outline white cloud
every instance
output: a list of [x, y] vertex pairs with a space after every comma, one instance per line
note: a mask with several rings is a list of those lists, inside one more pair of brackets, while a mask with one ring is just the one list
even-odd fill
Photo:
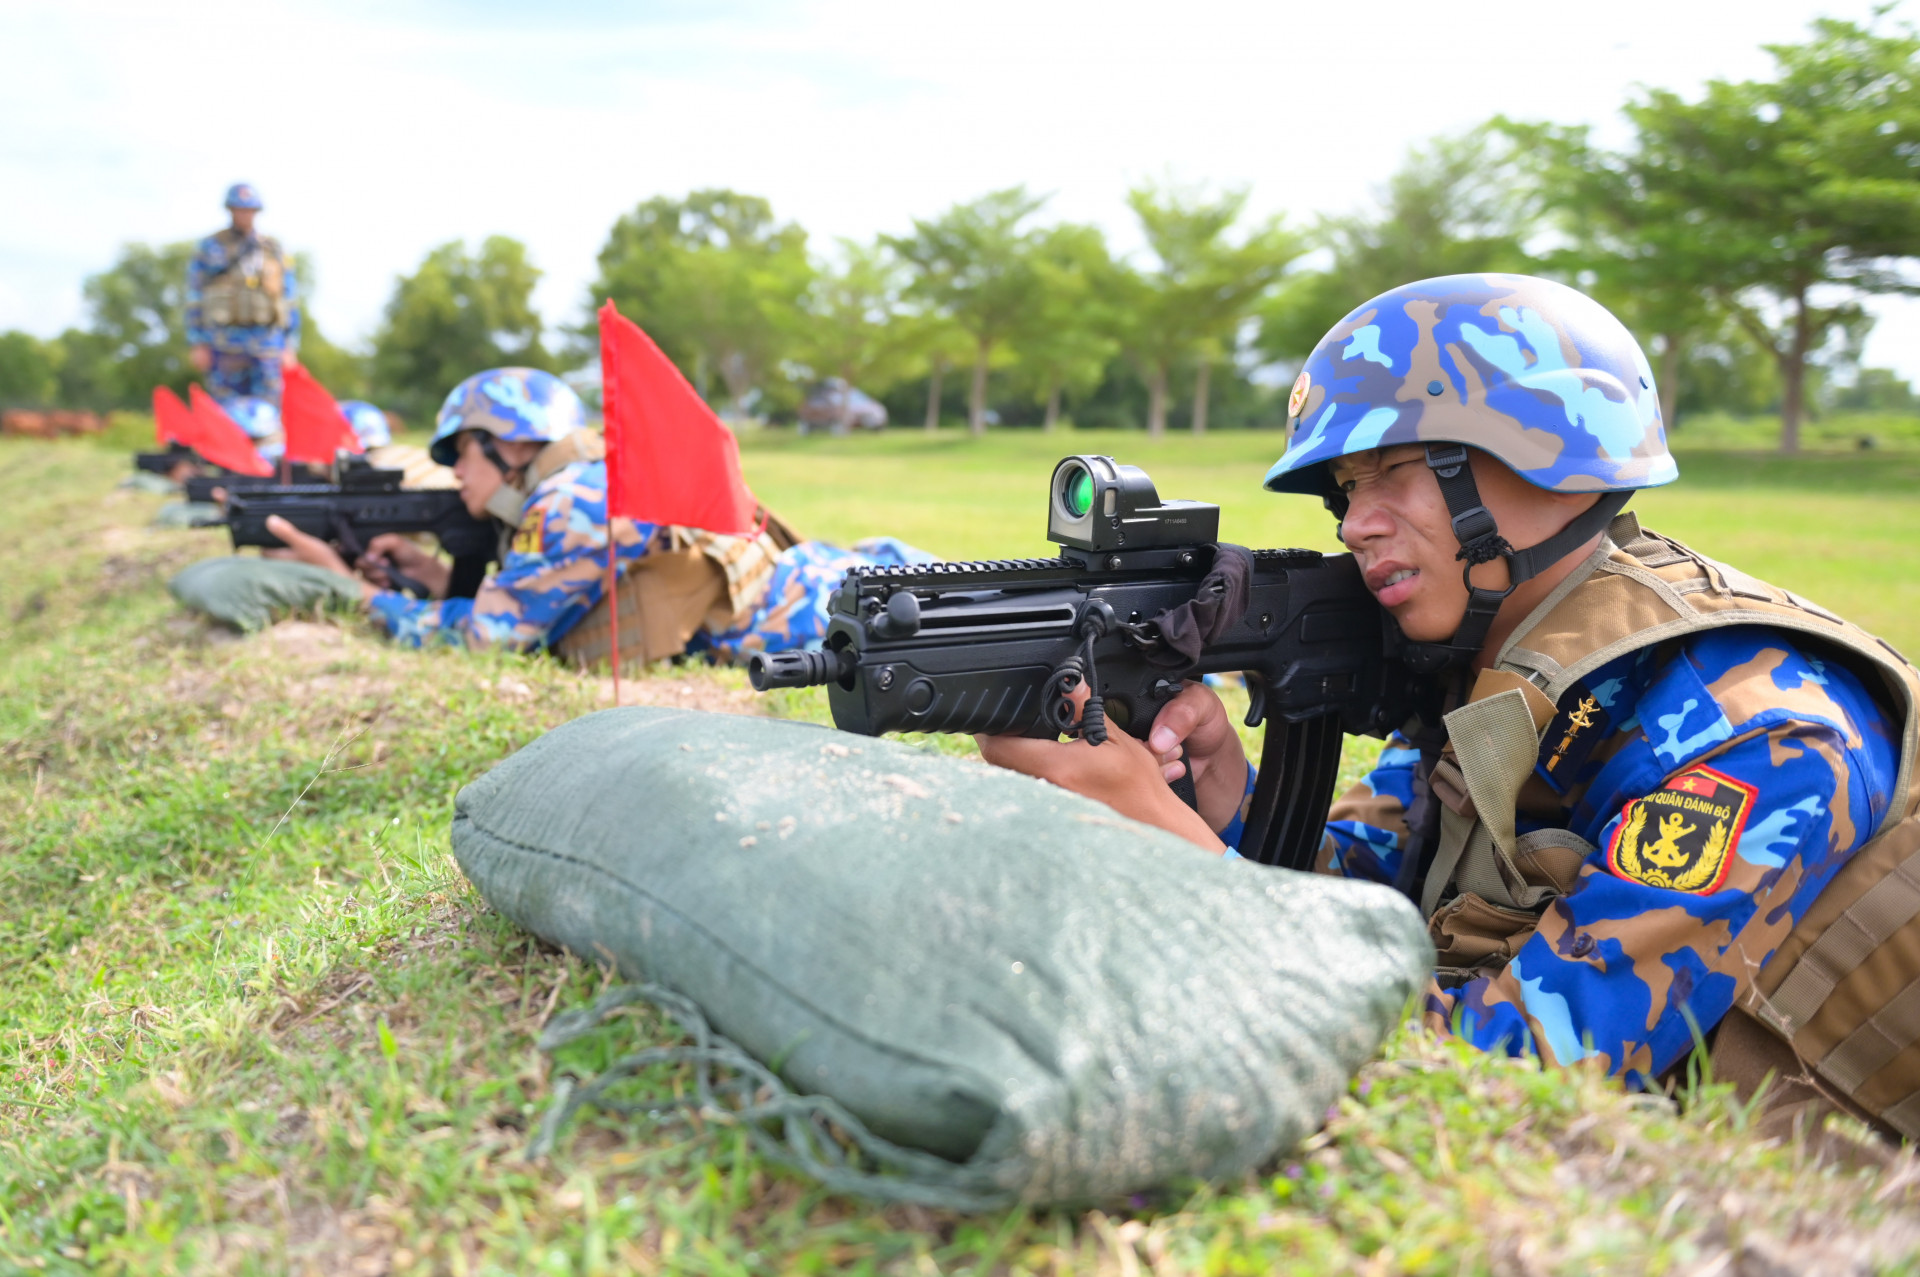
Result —
[[[370, 333], [393, 280], [436, 242], [503, 232], [525, 240], [548, 276], [538, 297], [550, 321], [574, 322], [611, 220], [646, 196], [717, 184], [762, 194], [820, 239], [895, 230], [954, 201], [1018, 181], [1053, 194], [1052, 214], [1102, 223], [1122, 245], [1134, 239], [1122, 200], [1131, 182], [1160, 175], [1252, 186], [1257, 209], [1302, 217], [1359, 203], [1416, 140], [1500, 113], [1606, 126], [1635, 82], [1690, 90], [1706, 78], [1764, 73], [1763, 41], [1796, 39], [1817, 11], [1864, 17], [1868, 4], [1757, 0], [1735, 8], [1693, 0], [1623, 0], [1500, 11], [1385, 0], [1367, 6], [1283, 3], [1060, 3], [996, 0], [942, 6], [835, 0], [816, 3], [472, 4], [102, 3], [14, 0], [0, 11], [0, 45], [11, 52], [0, 105], [0, 325], [51, 333], [80, 317], [79, 282], [129, 240], [163, 241], [206, 233], [219, 222], [219, 192], [239, 177], [257, 183], [270, 203], [263, 225], [318, 261], [317, 319], [339, 340]], [[1920, 343], [1875, 340], [1870, 355], [1920, 376]], [[1886, 303], [1889, 334], [1915, 331], [1911, 305]]]

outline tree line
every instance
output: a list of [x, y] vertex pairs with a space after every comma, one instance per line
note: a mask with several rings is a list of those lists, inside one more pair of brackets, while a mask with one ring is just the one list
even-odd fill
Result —
[[[1809, 411], [1846, 407], [1920, 411], [1911, 388], [1887, 371], [1859, 367], [1871, 296], [1920, 290], [1920, 38], [1881, 19], [1866, 25], [1820, 19], [1802, 43], [1770, 46], [1774, 74], [1762, 80], [1709, 82], [1697, 97], [1646, 89], [1623, 108], [1631, 134], [1618, 150], [1599, 145], [1587, 128], [1505, 118], [1415, 147], [1366, 209], [1300, 224], [1248, 217], [1246, 189], [1143, 183], [1128, 194], [1143, 251], [1117, 255], [1099, 227], [1045, 219], [1046, 198], [1021, 187], [992, 192], [870, 241], [818, 245], [762, 198], [720, 188], [645, 200], [611, 227], [579, 323], [549, 331], [530, 299], [540, 275], [522, 244], [505, 236], [439, 245], [396, 287], [365, 351], [336, 347], [307, 316], [301, 356], [326, 384], [422, 419], [461, 376], [506, 362], [570, 371], [594, 357], [593, 306], [608, 296], [648, 331], [710, 401], [734, 415], [789, 419], [811, 383], [834, 376], [884, 399], [897, 423], [963, 414], [974, 433], [1000, 422], [1189, 428], [1278, 425], [1290, 374], [1324, 332], [1366, 297], [1416, 278], [1469, 271], [1523, 271], [1559, 277], [1597, 296], [1637, 331], [1653, 359], [1669, 423], [1697, 410], [1779, 411], [1788, 451]], [[0, 333], [0, 400], [101, 407], [142, 403], [153, 385], [190, 381], [180, 314], [188, 245], [132, 246], [84, 287], [88, 323], [49, 341]]]

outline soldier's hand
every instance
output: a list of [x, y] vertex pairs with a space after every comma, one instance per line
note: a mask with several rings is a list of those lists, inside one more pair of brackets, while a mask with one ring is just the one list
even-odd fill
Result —
[[1121, 814], [1179, 835], [1210, 851], [1222, 852], [1223, 845], [1204, 819], [1169, 789], [1160, 760], [1143, 744], [1115, 727], [1102, 745], [1094, 746], [1082, 739], [1063, 741], [1011, 736], [980, 736], [975, 738], [986, 761], [1048, 781], [1105, 804]]
[[[1179, 694], [1160, 709], [1146, 744], [1156, 756], [1169, 783], [1191, 768], [1200, 815], [1216, 832], [1232, 821], [1245, 794], [1246, 762], [1244, 747], [1220, 698], [1201, 682], [1188, 682]], [[1183, 745], [1187, 753], [1184, 764], [1179, 758]]]
[[291, 369], [299, 364], [297, 352], [290, 348], [283, 348], [280, 355], [280, 361], [283, 368]]
[[389, 567], [424, 585], [434, 599], [445, 599], [451, 575], [451, 566], [400, 533], [383, 533], [371, 539], [360, 565], [363, 575], [382, 589], [393, 588]]
[[190, 348], [189, 357], [191, 364], [198, 372], [205, 373], [210, 369], [212, 362], [212, 355], [210, 347], [203, 345], [195, 345]]
[[[285, 544], [290, 555], [299, 561], [358, 580], [335, 549], [325, 541], [302, 532], [280, 515], [273, 515], [266, 520], [266, 529]], [[362, 598], [369, 597], [373, 587], [362, 585]]]

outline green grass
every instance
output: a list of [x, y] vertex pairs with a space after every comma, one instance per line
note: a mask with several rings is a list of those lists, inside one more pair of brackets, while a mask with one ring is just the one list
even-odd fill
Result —
[[[1861, 1270], [1917, 1271], [1920, 1166], [1846, 1134], [1822, 1149], [1760, 1140], [1722, 1087], [1699, 1086], [1687, 1108], [1401, 1033], [1361, 1075], [1322, 1133], [1257, 1176], [1084, 1211], [1018, 1211], [977, 1219], [837, 1198], [752, 1156], [725, 1127], [644, 1132], [589, 1118], [551, 1159], [525, 1160], [526, 1135], [552, 1094], [552, 1067], [532, 1043], [550, 1013], [585, 1002], [605, 976], [528, 938], [486, 910], [452, 865], [445, 835], [455, 789], [545, 729], [606, 702], [607, 686], [535, 658], [395, 651], [355, 624], [299, 618], [240, 640], [179, 614], [161, 584], [172, 570], [219, 547], [210, 534], [147, 528], [158, 499], [113, 490], [126, 459], [86, 444], [0, 443], [0, 528], [14, 553], [0, 590], [0, 1248], [0, 1272], [875, 1272], [898, 1273], [1640, 1272]], [[888, 531], [954, 556], [1038, 551], [1038, 493], [1051, 460], [1067, 449], [1113, 451], [1152, 470], [1166, 494], [1222, 500], [1229, 534], [1256, 544], [1327, 544], [1324, 513], [1256, 490], [1273, 442], [1250, 434], [1147, 445], [1138, 436], [997, 436], [983, 446], [904, 433], [872, 441], [749, 437], [745, 464], [758, 492], [812, 534], [841, 538]], [[1898, 593], [1882, 629], [1916, 636], [1912, 553], [1873, 564], [1914, 527], [1909, 474], [1832, 457], [1798, 470], [1740, 458], [1687, 457], [1689, 489], [1647, 499], [1652, 521], [1848, 611], [1879, 587]], [[750, 709], [734, 671], [665, 670], [636, 689], [649, 700]], [[668, 1031], [643, 1015], [584, 1048], [589, 1061]], [[1807, 540], [1781, 531], [1806, 505], [1838, 515], [1809, 517]], [[781, 712], [818, 716], [818, 701], [789, 696]]]
[[[1858, 412], [1829, 413], [1817, 420], [1802, 421], [1801, 445], [1804, 450], [1819, 452], [1873, 450], [1920, 451], [1920, 413]], [[1722, 413], [1682, 414], [1671, 438], [1678, 447], [1692, 449], [1770, 450], [1777, 448], [1780, 436], [1779, 416], [1737, 417]]]

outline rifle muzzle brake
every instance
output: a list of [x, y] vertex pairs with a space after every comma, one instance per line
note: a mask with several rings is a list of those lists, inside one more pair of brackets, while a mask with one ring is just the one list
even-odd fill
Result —
[[755, 653], [748, 662], [748, 677], [753, 688], [758, 692], [776, 688], [800, 688], [827, 685], [850, 673], [858, 661], [850, 648], [843, 648], [836, 651], [813, 651], [799, 650], [775, 653]]

